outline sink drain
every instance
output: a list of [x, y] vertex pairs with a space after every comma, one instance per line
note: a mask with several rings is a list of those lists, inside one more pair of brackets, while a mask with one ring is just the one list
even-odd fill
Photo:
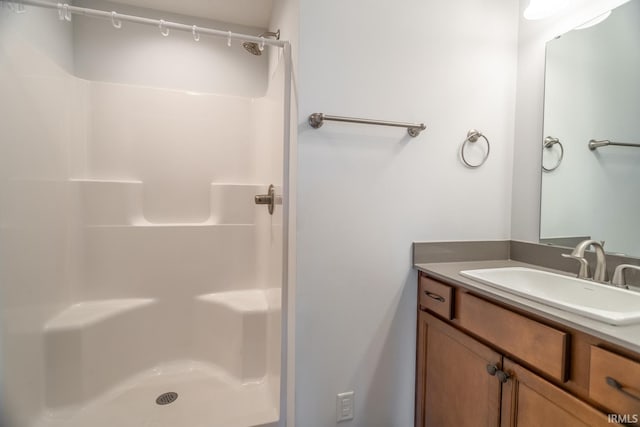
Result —
[[156, 404], [161, 405], [167, 405], [173, 403], [178, 398], [178, 394], [174, 392], [166, 392], [168, 393], [164, 393], [157, 397], [156, 402]]

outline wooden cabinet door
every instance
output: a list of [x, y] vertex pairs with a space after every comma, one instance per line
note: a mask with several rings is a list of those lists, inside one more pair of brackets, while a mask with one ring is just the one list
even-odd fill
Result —
[[418, 329], [418, 340], [416, 422], [416, 427], [498, 427], [500, 417], [500, 383], [496, 377], [488, 374], [487, 365], [501, 366], [501, 355], [425, 312], [419, 312]]
[[548, 426], [569, 427], [610, 427], [618, 424], [609, 421], [608, 417], [586, 403], [569, 394], [519, 365], [505, 358], [503, 370], [511, 376], [503, 386], [502, 403], [502, 418], [501, 427], [544, 427]]

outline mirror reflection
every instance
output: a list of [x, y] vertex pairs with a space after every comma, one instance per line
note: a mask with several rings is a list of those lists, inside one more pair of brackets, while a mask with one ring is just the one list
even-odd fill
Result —
[[631, 0], [607, 14], [601, 16], [547, 43], [545, 79], [544, 130], [542, 149], [541, 223], [540, 242], [571, 246], [584, 239], [591, 238], [605, 241], [606, 251], [640, 257], [640, 125], [640, 0]]

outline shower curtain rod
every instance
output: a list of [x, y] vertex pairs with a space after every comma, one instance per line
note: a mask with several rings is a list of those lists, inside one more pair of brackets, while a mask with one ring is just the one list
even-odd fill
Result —
[[0, 0], [4, 3], [13, 4], [19, 7], [22, 5], [27, 5], [58, 10], [61, 18], [70, 21], [70, 14], [80, 15], [110, 19], [116, 28], [120, 28], [115, 22], [124, 21], [159, 27], [163, 35], [168, 35], [168, 30], [172, 29], [181, 31], [192, 32], [194, 39], [199, 40], [199, 36], [203, 34], [234, 40], [247, 41], [279, 47], [284, 47], [288, 42], [284, 40], [278, 40], [270, 39], [232, 32], [162, 20], [153, 19], [131, 15], [121, 14], [114, 11], [106, 11], [74, 6], [64, 3], [52, 3], [40, 0], [18, 0], [14, 1]]

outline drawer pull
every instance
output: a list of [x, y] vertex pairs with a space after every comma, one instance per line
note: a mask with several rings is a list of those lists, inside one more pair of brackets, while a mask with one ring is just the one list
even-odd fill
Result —
[[445, 298], [437, 294], [429, 292], [430, 291], [424, 291], [425, 295], [437, 301], [444, 303], [446, 300]]
[[623, 394], [635, 400], [640, 401], [640, 397], [637, 396], [633, 394], [626, 390], [625, 389], [618, 381], [611, 377], [607, 376], [606, 379], [606, 383], [613, 388], [617, 390]]

